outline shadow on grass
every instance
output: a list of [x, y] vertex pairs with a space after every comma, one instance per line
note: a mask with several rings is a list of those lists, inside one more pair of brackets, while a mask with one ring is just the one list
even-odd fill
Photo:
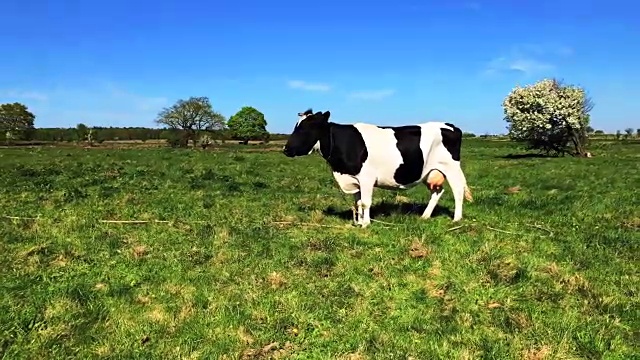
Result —
[[557, 156], [543, 154], [537, 153], [528, 153], [524, 154], [510, 154], [502, 156], [497, 156], [498, 158], [507, 159], [516, 159], [537, 158], [556, 158]]
[[[387, 202], [383, 201], [383, 202], [373, 204], [370, 209], [370, 217], [375, 218], [389, 216], [393, 214], [398, 214], [414, 216], [421, 216], [426, 208], [426, 203], [400, 203], [402, 204]], [[333, 216], [338, 217], [344, 220], [353, 220], [353, 214], [351, 209], [339, 210], [332, 206], [328, 206], [323, 212], [327, 216]], [[445, 216], [453, 217], [453, 212], [446, 208], [436, 205], [432, 214], [430, 217]]]

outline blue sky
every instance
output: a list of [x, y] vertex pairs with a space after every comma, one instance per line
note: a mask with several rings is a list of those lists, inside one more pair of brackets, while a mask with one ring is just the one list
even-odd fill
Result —
[[364, 121], [379, 124], [402, 124], [431, 120], [446, 120], [476, 134], [505, 132], [501, 101], [516, 84], [530, 84], [544, 77], [557, 76], [572, 84], [584, 86], [593, 98], [592, 127], [609, 131], [640, 126], [640, 3], [619, 0], [457, 1], [398, 0], [394, 1], [285, 1], [227, 0], [205, 1], [136, 1], [23, 0], [6, 2], [0, 14], [0, 102], [23, 101], [36, 115], [37, 127], [72, 126], [82, 122], [90, 126], [155, 126], [153, 119], [163, 107], [191, 96], [208, 96], [216, 110], [228, 117], [245, 105], [254, 106], [265, 114], [270, 132], [290, 133], [296, 120], [296, 113], [309, 108], [332, 111], [332, 120], [346, 123]]

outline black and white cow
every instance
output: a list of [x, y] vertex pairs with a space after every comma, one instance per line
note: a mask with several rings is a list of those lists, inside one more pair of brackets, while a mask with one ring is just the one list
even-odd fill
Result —
[[438, 174], [442, 180], [437, 186], [430, 187], [431, 196], [422, 218], [429, 218], [445, 189], [441, 185], [445, 176], [454, 194], [455, 206], [453, 221], [459, 221], [462, 217], [463, 197], [472, 202], [471, 193], [467, 186], [466, 179], [460, 165], [460, 155], [462, 136], [461, 130], [450, 123], [432, 122], [402, 126], [379, 126], [365, 123], [345, 124], [329, 122], [330, 112], [315, 112], [311, 109], [298, 114], [299, 118], [292, 133], [283, 149], [283, 153], [288, 157], [305, 156], [317, 149], [331, 167], [335, 179], [344, 193], [353, 194], [356, 210], [353, 221], [364, 228], [370, 224], [370, 209], [374, 187], [385, 189], [408, 189], [421, 183], [426, 184], [433, 174]]

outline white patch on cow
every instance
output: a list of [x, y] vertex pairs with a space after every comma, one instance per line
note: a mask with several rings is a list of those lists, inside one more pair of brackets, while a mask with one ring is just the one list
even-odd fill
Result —
[[357, 177], [336, 172], [333, 172], [333, 175], [341, 190], [342, 191], [347, 194], [354, 194], [360, 191], [360, 187], [359, 182]]
[[403, 160], [401, 155], [396, 146], [396, 139], [393, 130], [389, 129], [384, 129], [371, 124], [361, 123], [353, 124], [362, 135], [367, 149], [368, 155], [367, 159], [363, 165], [363, 175], [373, 176], [375, 186], [384, 189], [406, 189], [406, 187], [397, 183], [393, 177], [396, 170]]
[[320, 149], [320, 141], [318, 141], [312, 148], [310, 152], [308, 153], [310, 154], [314, 151], [316, 151], [322, 155]]

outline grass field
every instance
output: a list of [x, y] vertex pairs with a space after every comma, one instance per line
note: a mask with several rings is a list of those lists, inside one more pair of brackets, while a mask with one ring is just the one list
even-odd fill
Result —
[[[224, 151], [156, 149], [0, 149], [0, 240], [0, 353], [6, 359], [117, 358], [140, 359], [241, 359], [264, 358], [331, 359], [640, 359], [640, 144], [600, 144], [592, 148], [595, 158], [507, 158], [515, 150], [510, 143], [466, 139], [463, 145], [463, 165], [475, 202], [465, 202], [463, 222], [452, 224], [453, 199], [449, 187], [430, 221], [418, 217], [426, 205], [427, 191], [422, 187], [403, 192], [375, 190], [371, 227], [362, 229], [351, 226], [351, 198], [339, 192], [327, 166], [318, 155], [290, 160], [277, 151], [243, 151], [241, 145]], [[164, 220], [169, 222], [139, 224], [107, 223], [100, 220]]]

